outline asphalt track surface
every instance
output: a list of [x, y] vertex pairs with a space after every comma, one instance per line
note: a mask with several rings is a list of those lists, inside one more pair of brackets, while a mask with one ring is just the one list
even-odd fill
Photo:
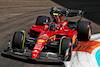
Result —
[[[50, 62], [44, 61], [46, 62], [39, 62], [28, 60], [28, 61], [25, 59], [18, 58], [10, 56], [2, 55], [3, 51], [3, 49], [5, 49], [7, 45], [8, 40], [12, 39], [12, 36], [15, 31], [19, 31], [23, 29], [24, 30], [27, 32], [29, 32], [29, 30], [32, 24], [34, 24], [36, 20], [36, 18], [40, 15], [50, 16], [49, 13], [51, 7], [59, 7], [66, 8], [64, 7], [74, 8], [74, 7], [78, 9], [78, 7], [78, 6], [82, 5], [78, 3], [80, 2], [76, 2], [75, 4], [79, 5], [77, 6], [71, 6], [73, 7], [67, 6], [73, 3], [74, 4], [75, 1], [73, 0], [68, 0], [68, 4], [66, 5], [64, 6], [64, 4], [66, 4], [66, 2], [61, 2], [63, 5], [59, 4], [60, 0], [57, 0], [57, 2], [49, 0], [19, 0], [21, 1], [15, 0], [0, 0], [0, 55], [1, 53], [0, 58], [0, 67], [64, 67], [63, 63], [58, 63]], [[89, 18], [89, 20], [85, 18], [81, 19], [83, 20], [87, 20], [92, 22], [93, 30], [93, 33], [97, 33], [100, 32], [100, 26], [98, 22], [93, 23]], [[93, 5], [92, 4], [97, 6], [92, 9], [98, 9], [99, 9], [98, 6], [100, 6], [100, 5], [97, 1], [97, 3], [98, 4], [90, 2], [93, 3], [89, 5]], [[87, 1], [85, 6], [85, 0], [83, 3], [83, 8], [79, 7], [79, 9], [84, 9], [82, 8], [86, 9], [88, 5], [87, 6]], [[90, 12], [89, 10], [87, 14], [86, 12], [86, 14], [90, 15], [91, 18], [91, 15], [92, 7]], [[96, 17], [94, 16], [96, 20], [100, 20], [100, 19], [97, 19], [98, 15], [96, 13]], [[95, 10], [93, 11], [97, 11], [98, 14], [100, 14], [100, 11]]]

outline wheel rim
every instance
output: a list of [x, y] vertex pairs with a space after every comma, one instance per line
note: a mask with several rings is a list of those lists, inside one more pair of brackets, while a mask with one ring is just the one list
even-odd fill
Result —
[[91, 25], [89, 25], [88, 34], [88, 39], [90, 39], [92, 32]]
[[89, 33], [89, 37], [91, 37], [91, 29], [90, 27]]

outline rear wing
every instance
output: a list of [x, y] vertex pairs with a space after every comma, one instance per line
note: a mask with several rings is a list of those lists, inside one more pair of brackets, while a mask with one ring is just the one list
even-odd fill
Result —
[[84, 11], [80, 10], [76, 10], [68, 9], [64, 9], [60, 8], [52, 7], [50, 12], [51, 16], [54, 15], [60, 15], [61, 14], [67, 17], [80, 16], [82, 17], [84, 13]]

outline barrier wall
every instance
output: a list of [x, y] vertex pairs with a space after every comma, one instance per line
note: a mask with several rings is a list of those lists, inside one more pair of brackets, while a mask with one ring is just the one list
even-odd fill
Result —
[[100, 41], [99, 43], [100, 39], [100, 34], [94, 34], [96, 35], [92, 35], [91, 40], [92, 41], [79, 41], [79, 43], [77, 47], [73, 50], [72, 55], [71, 61], [67, 62], [64, 62], [65, 66], [66, 67], [100, 67]]

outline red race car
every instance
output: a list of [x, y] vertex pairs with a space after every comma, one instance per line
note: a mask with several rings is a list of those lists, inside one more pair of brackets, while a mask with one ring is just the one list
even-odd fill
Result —
[[37, 21], [36, 19], [36, 24], [34, 25], [32, 25], [31, 29], [30, 27], [30, 31], [29, 33], [30, 37], [26, 37], [26, 32], [24, 31], [19, 32], [21, 31], [19, 31], [15, 32], [12, 40], [12, 44], [8, 44], [8, 48], [5, 51], [7, 54], [23, 56], [28, 58], [29, 59], [33, 59], [35, 60], [40, 59], [38, 60], [43, 59], [47, 59], [51, 60], [49, 59], [60, 61], [70, 61], [72, 53], [73, 48], [75, 48], [78, 44], [78, 40], [82, 40], [86, 41], [90, 39], [92, 31], [91, 23], [87, 21], [80, 21], [81, 19], [81, 17], [77, 23], [74, 23], [74, 24], [67, 21], [66, 21], [64, 17], [69, 17], [76, 16], [78, 15], [82, 17], [84, 12], [80, 10], [73, 10], [58, 8], [53, 7], [52, 9], [51, 7], [50, 15], [51, 15], [53, 20], [50, 20], [50, 18], [46, 16], [38, 16]]

